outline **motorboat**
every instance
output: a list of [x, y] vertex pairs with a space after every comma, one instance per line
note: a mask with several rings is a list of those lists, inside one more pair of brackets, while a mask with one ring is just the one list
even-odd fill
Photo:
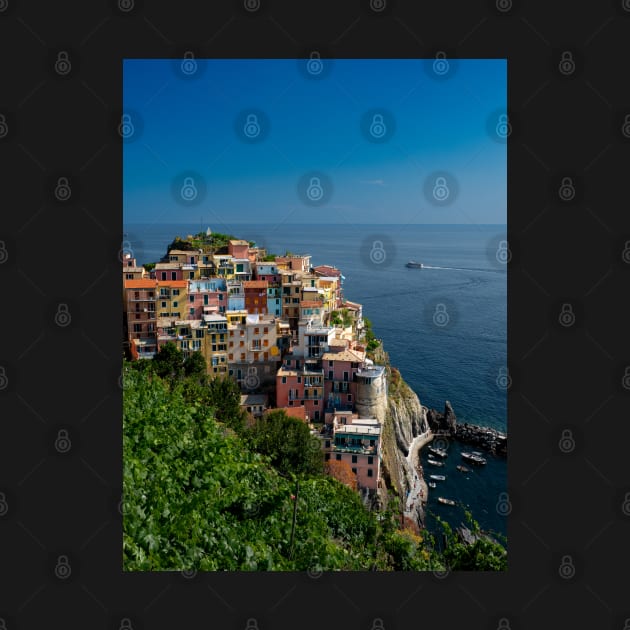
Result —
[[430, 479], [438, 481], [444, 481], [446, 478], [446, 476], [442, 475], [429, 475]]
[[444, 466], [444, 463], [432, 459], [428, 459], [427, 462], [429, 465], [441, 467]]
[[410, 260], [404, 265], [408, 268], [419, 268], [419, 269], [423, 268], [423, 263], [412, 260]]
[[461, 465], [457, 465], [456, 468], [461, 472], [466, 473], [471, 472], [470, 469], [465, 466]]
[[462, 458], [470, 463], [477, 465], [485, 465], [488, 461], [478, 452], [462, 452], [461, 455]]
[[434, 482], [428, 482], [428, 486], [431, 488], [436, 488], [437, 486], [438, 485]]
[[434, 455], [443, 458], [447, 458], [448, 454], [446, 450], [430, 446], [428, 446], [427, 449], [430, 453]]
[[438, 502], [442, 503], [443, 504], [453, 506], [455, 505], [455, 501], [454, 500], [442, 497], [437, 497]]

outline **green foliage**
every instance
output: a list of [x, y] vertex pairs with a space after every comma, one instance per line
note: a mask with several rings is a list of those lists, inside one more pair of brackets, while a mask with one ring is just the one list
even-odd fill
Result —
[[267, 262], [274, 262], [276, 259], [276, 254], [266, 254], [262, 259], [262, 261]]
[[284, 410], [278, 410], [266, 414], [246, 431], [246, 438], [251, 448], [256, 451], [269, 457], [271, 462], [282, 475], [299, 474], [319, 474], [323, 472], [323, 456], [320, 439], [312, 435], [308, 426], [305, 422], [297, 418], [289, 417]]
[[181, 350], [177, 348], [176, 344], [172, 342], [168, 342], [161, 346], [153, 359], [154, 365], [154, 369], [157, 375], [163, 378], [177, 378], [183, 375], [184, 371], [184, 364], [183, 354]]
[[184, 360], [183, 365], [184, 372], [186, 376], [191, 376], [200, 379], [207, 374], [207, 368], [205, 358], [201, 352], [193, 352], [188, 358]]
[[[333, 570], [443, 570], [447, 568], [500, 569], [506, 565], [499, 545], [481, 538], [471, 549], [450, 540], [443, 555], [436, 553], [431, 536], [400, 524], [400, 500], [392, 496], [387, 509], [378, 513], [366, 510], [359, 495], [334, 479], [308, 470], [309, 461], [286, 445], [312, 447], [305, 439], [311, 436], [304, 422], [274, 413], [258, 434], [239, 436], [218, 420], [219, 410], [229, 418], [235, 410], [235, 392], [226, 380], [210, 378], [213, 388], [207, 386], [202, 379], [183, 376], [175, 381], [157, 375], [153, 360], [123, 364], [124, 403], [123, 408], [123, 567], [125, 571], [188, 570], [212, 571], [219, 570], [244, 571], [262, 570], [305, 571], [310, 569]], [[269, 454], [254, 452], [249, 439], [259, 440]], [[290, 545], [294, 506], [296, 517], [294, 543]], [[296, 497], [295, 472], [301, 475], [299, 491]], [[221, 405], [216, 398], [226, 394], [229, 402]]]
[[157, 263], [147, 263], [143, 264], [143, 266], [146, 271], [149, 272], [155, 268], [156, 264]]
[[219, 376], [209, 379], [207, 387], [207, 399], [204, 401], [213, 409], [216, 419], [238, 432], [241, 432], [244, 428], [247, 414], [240, 408], [240, 400], [241, 392], [236, 382], [227, 376]]

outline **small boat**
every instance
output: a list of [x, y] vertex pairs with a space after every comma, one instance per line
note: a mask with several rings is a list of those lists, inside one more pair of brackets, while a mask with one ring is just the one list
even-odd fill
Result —
[[428, 486], [431, 488], [436, 488], [437, 486], [438, 485], [434, 482], [428, 482]]
[[423, 264], [421, 262], [413, 261], [415, 260], [411, 260], [407, 262], [405, 266], [408, 268], [423, 268]]
[[465, 460], [473, 464], [480, 465], [485, 465], [488, 461], [478, 452], [462, 452], [461, 457]]
[[443, 504], [453, 506], [455, 505], [455, 501], [454, 500], [442, 497], [439, 497], [437, 498], [438, 502], [439, 502]]
[[436, 448], [428, 445], [427, 449], [430, 453], [434, 455], [442, 458], [446, 458], [448, 454], [444, 449]]
[[427, 463], [430, 465], [442, 467], [444, 464], [443, 462], [439, 462], [428, 458]]
[[457, 465], [456, 468], [461, 472], [466, 473], [470, 472], [470, 469], [465, 466], [461, 465]]
[[430, 479], [438, 481], [443, 481], [447, 478], [443, 475], [429, 475]]

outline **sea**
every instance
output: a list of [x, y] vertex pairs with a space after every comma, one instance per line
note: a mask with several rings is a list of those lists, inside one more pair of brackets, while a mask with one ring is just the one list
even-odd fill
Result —
[[[216, 231], [254, 242], [271, 253], [311, 254], [312, 265], [328, 264], [339, 268], [343, 275], [343, 291], [346, 299], [361, 303], [377, 337], [382, 339], [391, 361], [425, 406], [443, 411], [446, 400], [450, 401], [458, 421], [491, 427], [508, 433], [506, 380], [507, 342], [507, 320], [506, 225], [399, 225], [285, 224], [240, 224], [216, 226]], [[470, 448], [455, 442], [446, 444], [449, 454], [441, 468], [428, 466], [426, 447], [421, 455], [425, 478], [430, 474], [443, 474], [447, 479], [435, 482], [437, 487], [429, 490], [426, 527], [437, 534], [436, 515], [456, 528], [464, 521], [464, 510], [470, 510], [483, 529], [507, 537], [507, 458], [484, 453], [488, 465], [476, 467], [466, 464], [471, 473], [461, 473], [454, 467], [463, 462], [459, 453]], [[198, 233], [214, 226], [195, 224], [130, 224], [124, 224], [125, 239], [140, 264], [159, 261], [174, 237]], [[445, 506], [437, 501], [438, 495], [455, 500], [456, 506]], [[407, 261], [422, 262], [423, 268], [406, 268]]]

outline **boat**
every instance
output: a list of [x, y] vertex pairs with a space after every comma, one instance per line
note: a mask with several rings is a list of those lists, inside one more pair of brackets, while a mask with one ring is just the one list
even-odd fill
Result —
[[438, 481], [443, 481], [447, 478], [443, 475], [429, 475], [430, 479]]
[[462, 452], [461, 457], [465, 460], [473, 464], [478, 465], [485, 465], [488, 461], [478, 452]]
[[458, 470], [464, 473], [472, 472], [470, 470], [470, 469], [465, 466], [461, 465], [458, 465], [456, 466], [457, 470]]
[[442, 467], [444, 464], [443, 462], [439, 462], [428, 458], [427, 463], [430, 465]]
[[438, 502], [442, 503], [443, 504], [453, 506], [455, 505], [455, 501], [454, 500], [442, 497], [437, 497]]
[[436, 488], [437, 486], [438, 485], [434, 482], [428, 482], [428, 486], [431, 488]]
[[448, 454], [444, 449], [436, 448], [428, 445], [427, 449], [430, 453], [434, 455], [442, 458], [446, 458]]
[[404, 265], [408, 268], [423, 268], [423, 263], [412, 260], [410, 260]]

